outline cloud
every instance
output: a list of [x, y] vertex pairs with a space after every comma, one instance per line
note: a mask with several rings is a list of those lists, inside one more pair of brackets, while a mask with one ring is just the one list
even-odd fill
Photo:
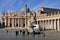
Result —
[[13, 5], [15, 5], [13, 4], [17, 1], [15, 0], [4, 0], [0, 1], [0, 16], [1, 16], [3, 11], [7, 11], [7, 8], [9, 11], [9, 8]]
[[[54, 1], [50, 0], [51, 1], [47, 0], [43, 0], [45, 1], [42, 1], [42, 3], [40, 3], [34, 7], [33, 8], [32, 10], [35, 10], [37, 12], [39, 8], [40, 10], [40, 7], [47, 7], [56, 8], [56, 6], [60, 4], [58, 0], [57, 1], [53, 0]], [[57, 2], [58, 2], [58, 3], [57, 4]]]
[[39, 8], [40, 10], [40, 7], [44, 5], [47, 1], [43, 1], [37, 5], [36, 6], [32, 8], [32, 10], [36, 10], [36, 13]]
[[11, 1], [9, 0], [4, 0], [0, 1], [0, 8], [4, 8], [6, 4], [7, 4]]

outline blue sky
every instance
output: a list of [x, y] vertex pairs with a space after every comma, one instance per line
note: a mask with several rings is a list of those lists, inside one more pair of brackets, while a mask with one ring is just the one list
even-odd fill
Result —
[[26, 3], [31, 10], [35, 10], [37, 12], [39, 8], [40, 10], [40, 7], [46, 7], [50, 8], [48, 7], [53, 8], [60, 8], [60, 0], [0, 0], [0, 16], [1, 16], [3, 11], [22, 11], [20, 10], [24, 7], [24, 3], [25, 5]]

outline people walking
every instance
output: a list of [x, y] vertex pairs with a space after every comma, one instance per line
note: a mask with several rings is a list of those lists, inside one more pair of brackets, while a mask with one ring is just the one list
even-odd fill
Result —
[[19, 34], [17, 30], [16, 32], [16, 36]]

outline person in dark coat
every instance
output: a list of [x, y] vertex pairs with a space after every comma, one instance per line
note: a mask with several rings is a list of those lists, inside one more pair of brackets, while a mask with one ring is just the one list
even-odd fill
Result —
[[21, 32], [23, 33], [23, 36], [25, 36], [25, 31]]
[[43, 37], [45, 37], [45, 33], [44, 32]]
[[6, 30], [7, 32], [8, 34], [8, 30]]
[[19, 34], [17, 30], [16, 32], [16, 36]]
[[27, 35], [29, 35], [29, 32], [27, 32]]

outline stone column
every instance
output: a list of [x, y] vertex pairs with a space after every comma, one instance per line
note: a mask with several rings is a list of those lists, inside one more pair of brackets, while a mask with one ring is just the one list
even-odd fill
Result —
[[23, 23], [22, 22], [23, 20], [21, 18], [21, 27], [23, 27]]
[[44, 20], [42, 23], [43, 29], [45, 25], [44, 24]]
[[51, 20], [51, 29], [53, 29], [53, 20]]
[[5, 26], [7, 26], [7, 20], [5, 18]]
[[12, 28], [14, 28], [14, 18], [12, 18]]
[[18, 28], [19, 26], [19, 17], [18, 19]]
[[41, 25], [41, 19], [40, 21], [40, 27]]
[[14, 28], [15, 26], [15, 17], [14, 19]]
[[27, 24], [26, 23], [26, 18], [25, 21], [25, 28]]
[[57, 21], [57, 31], [59, 31], [59, 18]]
[[10, 17], [8, 20], [8, 27], [10, 27]]
[[15, 19], [15, 28], [16, 26], [16, 17]]
[[41, 26], [43, 29], [42, 24], [42, 19], [41, 22]]
[[45, 21], [44, 25], [45, 23], [44, 27], [45, 29], [46, 25], [46, 19]]
[[45, 29], [49, 29], [49, 21], [47, 19], [45, 22]]
[[41, 23], [43, 30], [44, 28], [44, 21], [42, 21]]
[[52, 20], [52, 25], [54, 31], [54, 20]]
[[56, 31], [56, 18], [54, 21], [54, 28]]
[[44, 28], [45, 26], [45, 21], [43, 21], [44, 23]]
[[40, 23], [39, 21], [40, 25], [39, 26], [41, 27], [41, 20]]
[[47, 29], [51, 29], [51, 20], [48, 20], [47, 24], [45, 25], [47, 25]]

